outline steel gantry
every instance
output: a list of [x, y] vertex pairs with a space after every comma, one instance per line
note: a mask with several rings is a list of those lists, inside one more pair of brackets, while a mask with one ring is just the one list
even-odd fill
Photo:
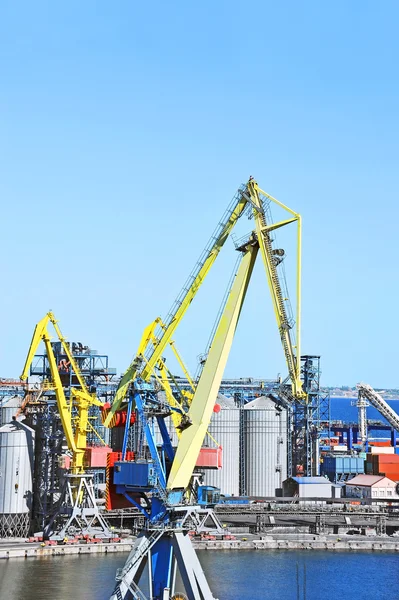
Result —
[[[93, 476], [85, 471], [84, 461], [87, 444], [87, 435], [89, 431], [95, 431], [90, 422], [89, 415], [89, 409], [93, 406], [103, 407], [102, 403], [89, 390], [66, 340], [63, 336], [53, 313], [49, 312], [36, 326], [33, 335], [23, 370], [20, 379], [23, 381], [27, 379], [30, 366], [41, 342], [44, 342], [51, 375], [51, 381], [45, 383], [46, 389], [55, 391], [57, 407], [68, 448], [72, 455], [70, 473], [65, 476], [65, 484], [61, 496], [59, 510], [54, 514], [46, 525], [43, 532], [46, 537], [63, 538], [70, 531], [81, 534], [98, 535], [104, 537], [112, 537], [105, 522], [99, 513], [95, 497], [93, 483]], [[70, 368], [77, 380], [78, 386], [70, 388], [70, 397], [66, 396], [54, 353], [48, 328], [51, 323], [67, 357]]]
[[[175, 596], [176, 572], [180, 571], [188, 600], [212, 600], [213, 596], [191, 544], [188, 531], [197, 527], [199, 510], [193, 491], [195, 487], [193, 476], [198, 456], [205, 438], [257, 256], [260, 251], [270, 288], [273, 304], [290, 380], [290, 401], [307, 400], [302, 385], [300, 363], [300, 280], [301, 220], [299, 215], [259, 188], [252, 177], [248, 182], [240, 187], [183, 289], [165, 320], [157, 319], [145, 330], [136, 355], [120, 382], [112, 405], [104, 420], [105, 425], [112, 426], [120, 410], [127, 411], [126, 426], [121, 461], [115, 463], [113, 481], [117, 491], [125, 496], [146, 517], [146, 527], [138, 538], [124, 567], [118, 571], [112, 600], [132, 597], [141, 600], [147, 598], [139, 586], [144, 567], [148, 565], [149, 598], [156, 600], [168, 600]], [[169, 344], [173, 346], [172, 337], [236, 223], [245, 212], [254, 219], [255, 229], [237, 248], [241, 257], [199, 375], [195, 381], [190, 378], [182, 362], [184, 375], [190, 382], [190, 390], [175, 395], [166, 382], [169, 378], [162, 355]], [[294, 334], [295, 321], [290, 315], [289, 301], [278, 274], [278, 269], [285, 252], [273, 246], [272, 231], [295, 222], [297, 223], [297, 287], [296, 342]], [[130, 422], [130, 414], [134, 410], [145, 437], [148, 449], [147, 453], [140, 452], [140, 459], [125, 460]], [[290, 213], [290, 218], [274, 224], [267, 217], [268, 206], [271, 201]], [[172, 446], [164, 419], [172, 415], [178, 433], [176, 449]], [[162, 443], [157, 442], [152, 422], [158, 425]]]

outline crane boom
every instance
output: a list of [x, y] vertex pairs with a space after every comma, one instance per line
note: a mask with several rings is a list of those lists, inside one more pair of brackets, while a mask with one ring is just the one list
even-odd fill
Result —
[[168, 490], [185, 489], [189, 485], [198, 455], [207, 431], [232, 343], [258, 250], [258, 244], [248, 246], [236, 275], [212, 342], [206, 362], [202, 372], [189, 409], [188, 416], [192, 424], [182, 432], [178, 445], [167, 484]]
[[[227, 210], [210, 242], [199, 260], [193, 272], [171, 310], [165, 322], [165, 326], [160, 334], [157, 345], [148, 357], [140, 377], [145, 380], [149, 377], [156, 364], [203, 282], [236, 223], [246, 208], [248, 200], [244, 195], [245, 186], [241, 186], [234, 198], [231, 207]], [[105, 426], [109, 427], [115, 413], [120, 407], [127, 393], [130, 384], [134, 379], [138, 370], [137, 355], [122, 377], [117, 389], [112, 406], [104, 422]]]
[[[150, 327], [145, 330], [143, 338], [135, 357], [119, 382], [112, 405], [103, 423], [107, 427], [112, 426], [115, 414], [122, 406], [130, 385], [138, 376], [144, 381], [148, 381], [162, 354], [213, 264], [236, 223], [247, 207], [251, 204], [256, 226], [256, 232], [268, 280], [278, 327], [287, 365], [294, 398], [305, 398], [300, 377], [300, 343], [301, 257], [301, 216], [259, 188], [255, 180], [251, 177], [247, 184], [241, 186], [218, 226], [208, 245], [201, 256], [187, 282], [162, 325], [158, 318], [159, 332], [156, 345], [147, 351], [144, 361], [144, 349], [148, 346], [144, 343], [144, 338], [153, 335], [155, 330]], [[287, 299], [283, 297], [281, 285], [274, 260], [273, 251], [269, 232], [293, 222], [297, 222], [298, 230], [297, 295], [297, 313], [296, 317], [297, 343], [293, 343], [291, 332], [292, 325], [288, 318], [285, 303]], [[261, 195], [269, 199], [292, 215], [290, 219], [274, 224], [267, 223]]]

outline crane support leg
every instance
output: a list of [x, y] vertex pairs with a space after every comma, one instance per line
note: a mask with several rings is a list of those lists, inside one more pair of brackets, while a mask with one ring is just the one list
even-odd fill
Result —
[[116, 578], [117, 584], [110, 600], [124, 600], [132, 597], [136, 600], [147, 600], [139, 586], [145, 566], [148, 565], [150, 600], [163, 600], [165, 596], [165, 590], [169, 592], [168, 598], [175, 594], [176, 571], [179, 571], [188, 600], [215, 600], [205, 576], [202, 568], [188, 535], [180, 531], [166, 532], [154, 531], [141, 535], [137, 540], [124, 567], [118, 570]]
[[243, 257], [232, 286], [223, 312], [219, 321], [217, 329], [188, 414], [192, 424], [182, 432], [181, 436], [167, 484], [167, 489], [186, 489], [189, 484], [201, 446], [205, 437], [232, 343], [240, 314], [256, 258], [258, 249], [258, 245], [249, 245]]

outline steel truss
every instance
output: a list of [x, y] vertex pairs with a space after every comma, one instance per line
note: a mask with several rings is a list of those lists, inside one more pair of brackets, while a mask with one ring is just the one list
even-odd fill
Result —
[[55, 403], [42, 398], [41, 401], [30, 405], [27, 412], [27, 424], [35, 429], [36, 434], [35, 445], [34, 490], [32, 512], [32, 532], [43, 531], [48, 521], [57, 512], [62, 491], [62, 471], [60, 464], [62, 453], [62, 446], [64, 438], [61, 423]]
[[51, 539], [63, 539], [68, 536], [77, 534], [85, 536], [104, 538], [109, 538], [113, 537], [104, 518], [100, 515], [95, 496], [92, 475], [87, 473], [76, 475], [66, 475], [65, 482], [58, 511], [46, 525], [43, 533], [45, 537], [51, 537]]
[[0, 538], [4, 539], [7, 538], [23, 538], [28, 536], [30, 528], [30, 517], [29, 513], [19, 514], [0, 514]]
[[[137, 539], [124, 567], [118, 570], [116, 576], [116, 586], [110, 600], [120, 600], [131, 597], [135, 600], [150, 600], [154, 597], [169, 600], [175, 594], [176, 574], [180, 573], [187, 595], [194, 600], [215, 600], [205, 576], [198, 558], [187, 533], [180, 529], [154, 529], [143, 532]], [[146, 565], [148, 565], [148, 577], [149, 595], [147, 596], [140, 590], [139, 585]]]
[[290, 476], [302, 475], [307, 476], [319, 475], [318, 441], [322, 430], [330, 429], [330, 397], [320, 389], [320, 356], [314, 355], [303, 355], [301, 359], [301, 379], [303, 383], [303, 389], [307, 397], [303, 399], [297, 399], [291, 404], [290, 425], [291, 436], [290, 444], [288, 472]]

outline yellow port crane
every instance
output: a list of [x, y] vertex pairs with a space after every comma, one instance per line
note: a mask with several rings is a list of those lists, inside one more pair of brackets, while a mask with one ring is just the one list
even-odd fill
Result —
[[[190, 489], [197, 459], [207, 431], [257, 256], [260, 251], [268, 279], [276, 318], [290, 378], [293, 398], [306, 398], [300, 377], [300, 251], [301, 217], [261, 190], [252, 177], [238, 192], [187, 283], [165, 321], [158, 319], [145, 329], [135, 358], [122, 378], [104, 425], [110, 425], [129, 391], [129, 409], [134, 402], [146, 433], [146, 439], [152, 456], [146, 467], [151, 476], [145, 479], [152, 496], [147, 503], [150, 513], [143, 509], [149, 522], [137, 539], [123, 569], [118, 570], [115, 587], [110, 600], [121, 600], [130, 596], [132, 590], [141, 598], [138, 586], [146, 561], [148, 565], [150, 596], [159, 600], [174, 594], [174, 584], [177, 563], [189, 600], [215, 600], [188, 537], [183, 532], [188, 520], [196, 526], [195, 514], [199, 509], [186, 501]], [[166, 413], [159, 412], [158, 403], [150, 390], [156, 386], [142, 385], [156, 375], [153, 369], [160, 368], [162, 381], [166, 379], [165, 366], [162, 354], [205, 278], [232, 229], [245, 210], [249, 211], [255, 222], [255, 230], [237, 248], [241, 256], [210, 343], [200, 376], [195, 382], [188, 379], [193, 392], [177, 421], [180, 434], [175, 452], [171, 449], [165, 425], [159, 424]], [[271, 231], [294, 222], [298, 224], [297, 303], [297, 343], [292, 336], [293, 323], [286, 308], [287, 301], [277, 271], [281, 251], [272, 247]], [[141, 473], [145, 461], [137, 463], [122, 460], [118, 462], [115, 483], [123, 494], [143, 492]], [[163, 443], [171, 461], [170, 470], [162, 463], [148, 419], [152, 419], [155, 414], [162, 432]], [[271, 200], [291, 214], [290, 218], [275, 224], [267, 222], [265, 204]], [[176, 409], [175, 398], [166, 383], [164, 387], [170, 407]], [[145, 406], [148, 401], [148, 413]]]
[[[56, 398], [57, 406], [68, 447], [72, 455], [70, 473], [65, 475], [63, 488], [57, 512], [49, 518], [42, 535], [60, 541], [70, 534], [78, 534], [92, 537], [111, 538], [112, 534], [99, 511], [93, 487], [93, 476], [85, 472], [84, 460], [86, 449], [88, 431], [92, 430], [99, 438], [102, 444], [106, 444], [92, 426], [89, 417], [89, 408], [94, 405], [100, 407], [104, 406], [95, 396], [89, 393], [84, 379], [65, 339], [52, 312], [48, 312], [42, 320], [38, 322], [35, 328], [23, 370], [20, 379], [27, 380], [30, 366], [41, 342], [45, 345], [51, 376], [50, 389], [54, 390]], [[51, 343], [51, 337], [47, 328], [51, 322], [68, 360], [69, 365], [77, 379], [80, 388], [70, 387], [70, 398], [66, 397]]]
[[[72, 454], [71, 469], [71, 474], [79, 475], [85, 472], [84, 463], [88, 431], [92, 430], [99, 438], [102, 444], [106, 445], [89, 421], [89, 407], [94, 406], [103, 407], [102, 403], [94, 395], [89, 393], [84, 379], [65, 339], [52, 312], [48, 312], [44, 318], [38, 322], [35, 328], [23, 370], [20, 379], [27, 380], [30, 366], [41, 342], [45, 345], [51, 376], [50, 384], [55, 393], [58, 408], [68, 448]], [[57, 336], [68, 359], [70, 366], [78, 381], [80, 389], [71, 386], [71, 394], [69, 400], [66, 396], [51, 343], [51, 337], [47, 328], [50, 323], [52, 324]]]
[[[301, 295], [301, 216], [260, 188], [255, 180], [251, 177], [248, 182], [240, 187], [218, 225], [210, 241], [198, 261], [193, 271], [165, 320], [157, 319], [145, 330], [136, 355], [119, 383], [111, 408], [104, 421], [105, 426], [112, 427], [115, 413], [121, 409], [131, 383], [138, 377], [145, 381], [149, 380], [160, 360], [168, 344], [172, 345], [171, 338], [206, 277], [237, 222], [246, 211], [250, 211], [255, 223], [255, 230], [252, 234], [257, 241], [265, 268], [280, 336], [291, 383], [291, 400], [306, 398], [300, 376]], [[278, 250], [274, 249], [270, 232], [295, 222], [297, 223], [296, 304], [296, 342], [294, 342], [293, 328], [294, 324], [289, 318], [287, 308], [288, 298], [284, 296], [280, 279], [277, 272]], [[268, 223], [265, 208], [265, 202], [272, 202], [290, 214], [290, 218], [276, 223]], [[179, 417], [174, 417], [175, 422]], [[155, 327], [158, 323], [157, 332]]]

